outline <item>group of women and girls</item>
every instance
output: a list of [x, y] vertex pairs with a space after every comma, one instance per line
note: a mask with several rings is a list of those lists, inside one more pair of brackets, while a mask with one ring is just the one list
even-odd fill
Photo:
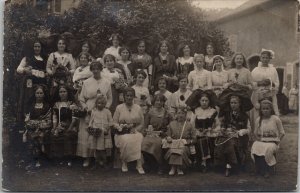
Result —
[[24, 57], [16, 71], [26, 77], [22, 97], [26, 130], [23, 137], [34, 159], [35, 168], [41, 166], [41, 157], [45, 155], [55, 160], [65, 158], [68, 166], [72, 166], [72, 162], [76, 156], [84, 158], [83, 167], [88, 167], [93, 161], [94, 166], [107, 168], [112, 167], [121, 168], [122, 172], [128, 172], [127, 163], [135, 161], [138, 173], [142, 174], [154, 168], [160, 173], [168, 171], [170, 175], [182, 175], [185, 168], [196, 167], [204, 172], [218, 166], [224, 171], [227, 177], [234, 168], [244, 168], [250, 137], [254, 142], [251, 148], [251, 155], [255, 163], [257, 172], [268, 178], [272, 166], [276, 164], [275, 154], [284, 135], [284, 131], [278, 113], [276, 94], [279, 84], [277, 72], [270, 62], [274, 54], [271, 50], [262, 50], [259, 64], [251, 73], [247, 67], [245, 56], [241, 53], [235, 53], [230, 64], [221, 55], [214, 55], [214, 48], [212, 44], [207, 44], [206, 55], [200, 54], [191, 55], [191, 47], [187, 44], [183, 46], [177, 59], [168, 50], [169, 46], [167, 41], [161, 41], [158, 54], [152, 57], [146, 53], [146, 42], [140, 39], [137, 44], [137, 52], [133, 53], [125, 46], [120, 46], [120, 36], [114, 33], [110, 39], [112, 44], [104, 53], [103, 58], [95, 58], [89, 53], [90, 47], [88, 43], [82, 44], [82, 52], [75, 58], [66, 51], [66, 40], [59, 39], [56, 52], [51, 53], [46, 59], [42, 54], [42, 45], [38, 40], [33, 44], [33, 55]]

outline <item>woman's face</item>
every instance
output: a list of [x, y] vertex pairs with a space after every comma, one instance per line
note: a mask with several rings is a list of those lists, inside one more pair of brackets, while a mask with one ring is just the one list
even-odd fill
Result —
[[185, 112], [181, 110], [179, 112], [178, 110], [176, 117], [177, 115], [177, 120], [181, 122], [185, 121], [186, 117], [186, 112]]
[[64, 52], [66, 48], [66, 45], [64, 40], [59, 40], [58, 43], [58, 51]]
[[161, 90], [165, 90], [167, 85], [165, 80], [159, 80], [158, 84], [158, 88]]
[[143, 83], [145, 79], [145, 78], [142, 74], [138, 74], [137, 76], [137, 80], [136, 80], [138, 84], [143, 84]]
[[164, 104], [163, 100], [162, 102], [159, 98], [157, 98], [154, 103], [154, 106], [157, 108], [162, 108]]
[[113, 69], [114, 67], [115, 62], [112, 58], [108, 57], [107, 59], [106, 57], [105, 64], [108, 69]]
[[191, 51], [189, 47], [189, 46], [186, 45], [183, 49], [183, 54], [186, 56], [190, 56], [190, 51]]
[[146, 43], [142, 42], [138, 45], [138, 49], [137, 47], [139, 53], [142, 54], [145, 52], [146, 46], [145, 48], [145, 44]]
[[37, 101], [43, 101], [44, 97], [44, 93], [43, 89], [39, 88], [35, 91], [35, 96]]
[[104, 100], [98, 100], [96, 106], [97, 104], [97, 108], [100, 110], [104, 109], [106, 105], [106, 101]]
[[128, 92], [126, 93], [125, 94], [124, 99], [126, 104], [132, 104], [133, 102], [134, 97], [134, 93], [132, 92]]
[[129, 51], [127, 50], [123, 50], [121, 53], [122, 60], [127, 61], [129, 58]]
[[270, 58], [268, 54], [267, 53], [263, 53], [262, 55], [261, 53], [260, 60], [262, 63], [262, 64], [266, 65], [269, 64], [270, 60]]
[[205, 63], [204, 59], [199, 57], [197, 57], [194, 62], [195, 62], [195, 64], [198, 69], [202, 69]]
[[112, 40], [112, 44], [114, 47], [118, 47], [119, 45], [119, 40], [115, 35]]
[[238, 66], [242, 66], [244, 62], [244, 59], [242, 55], [236, 55], [235, 59], [234, 60], [234, 61], [237, 67]]
[[60, 88], [59, 92], [59, 96], [61, 100], [62, 101], [66, 101], [68, 98], [68, 93], [66, 89], [67, 88], [62, 88], [64, 87]]
[[209, 106], [209, 101], [208, 97], [204, 96], [203, 95], [200, 99], [200, 105], [202, 109], [207, 109]]
[[34, 43], [34, 54], [36, 55], [40, 55], [41, 51], [41, 44], [39, 42], [35, 42], [37, 43]]
[[163, 43], [160, 47], [160, 52], [163, 53], [167, 53], [168, 49], [168, 45], [167, 47], [166, 43]]
[[209, 55], [213, 55], [214, 51], [213, 46], [211, 45], [207, 45], [206, 50], [207, 54]]
[[89, 52], [89, 45], [86, 43], [82, 45], [82, 52], [87, 53]]
[[100, 75], [101, 70], [100, 70], [98, 66], [94, 65], [96, 66], [93, 66], [91, 70], [93, 74], [94, 77], [99, 77]]
[[87, 66], [88, 64], [88, 57], [86, 55], [82, 54], [79, 59], [81, 66]]
[[215, 63], [216, 70], [221, 70], [222, 68], [223, 62], [220, 58], [216, 58], [218, 59], [215, 59], [214, 65]]
[[230, 106], [233, 112], [234, 111], [238, 111], [240, 107], [240, 102], [238, 98], [234, 97], [230, 99]]
[[186, 89], [188, 81], [187, 82], [187, 78], [184, 78], [180, 80], [179, 83], [179, 88], [182, 89]]
[[261, 109], [262, 115], [266, 117], [270, 117], [271, 115], [272, 107], [271, 109], [271, 104], [261, 104]]

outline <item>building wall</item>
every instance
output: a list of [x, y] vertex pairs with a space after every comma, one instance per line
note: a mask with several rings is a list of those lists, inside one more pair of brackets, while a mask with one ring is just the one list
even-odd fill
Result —
[[277, 4], [275, 7], [261, 7], [261, 9], [248, 15], [237, 17], [227, 22], [219, 23], [219, 27], [224, 31], [233, 43], [232, 45], [233, 51], [241, 51], [247, 56], [260, 52], [261, 48], [272, 49], [275, 53], [275, 57], [272, 61], [275, 65], [284, 67], [287, 62], [291, 62], [297, 59], [299, 51], [297, 27], [297, 16], [298, 12], [297, 5], [297, 1], [287, 0], [282, 3]]

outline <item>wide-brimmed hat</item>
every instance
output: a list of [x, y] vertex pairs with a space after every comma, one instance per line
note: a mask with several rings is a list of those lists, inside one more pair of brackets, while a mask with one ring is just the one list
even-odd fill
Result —
[[214, 108], [217, 104], [218, 102], [216, 94], [211, 90], [205, 90], [197, 89], [192, 92], [192, 93], [186, 101], [186, 105], [190, 107], [193, 112], [197, 107], [201, 106], [200, 105], [199, 101], [201, 96], [205, 94], [208, 95], [209, 101], [210, 101], [209, 106]]
[[253, 107], [253, 105], [251, 99], [249, 95], [249, 91], [246, 89], [241, 87], [239, 90], [238, 87], [230, 87], [226, 89], [219, 95], [218, 102], [218, 104], [221, 109], [227, 111], [225, 110], [230, 110], [230, 100], [232, 96], [236, 96], [240, 98], [240, 108], [244, 111], [248, 111], [252, 109]]

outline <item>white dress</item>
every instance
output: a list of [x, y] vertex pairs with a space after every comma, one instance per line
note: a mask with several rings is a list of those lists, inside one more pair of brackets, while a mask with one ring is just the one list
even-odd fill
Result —
[[[76, 63], [72, 55], [68, 53], [64, 52], [66, 53], [61, 54], [58, 52], [54, 52], [50, 54], [48, 59], [47, 64], [46, 70], [48, 74], [53, 74], [53, 69], [55, 65], [62, 65], [63, 66], [68, 68], [69, 72], [74, 73], [76, 67]], [[55, 59], [57, 63], [58, 64], [55, 64]]]
[[208, 71], [204, 69], [200, 70], [196, 69], [196, 70], [191, 71], [188, 76], [188, 83], [189, 83], [188, 87], [193, 90], [200, 89], [205, 89], [203, 90], [211, 89], [212, 87], [211, 72]]

